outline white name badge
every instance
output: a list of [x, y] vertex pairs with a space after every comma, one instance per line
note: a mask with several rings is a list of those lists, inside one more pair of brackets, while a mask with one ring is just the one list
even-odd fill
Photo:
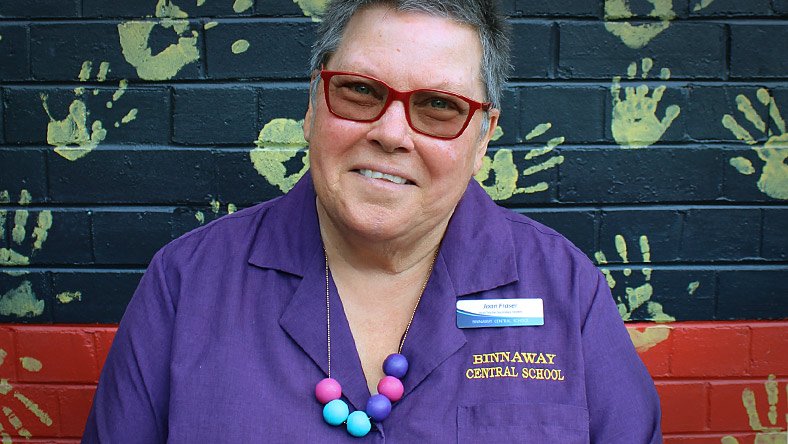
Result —
[[470, 300], [458, 300], [456, 304], [457, 318], [457, 327], [462, 328], [502, 327], [519, 326], [533, 326], [544, 325], [544, 317], [543, 300], [539, 298], [518, 298], [516, 299], [492, 299]]

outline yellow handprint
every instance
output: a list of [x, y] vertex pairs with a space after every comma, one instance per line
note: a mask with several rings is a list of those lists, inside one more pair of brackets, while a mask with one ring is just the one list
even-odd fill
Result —
[[676, 16], [673, 10], [672, 0], [647, 0], [653, 7], [652, 11], [647, 16], [657, 18], [661, 21], [634, 25], [628, 22], [618, 21], [632, 18], [633, 14], [629, 5], [629, 0], [605, 0], [605, 26], [607, 30], [621, 39], [624, 44], [631, 48], [636, 49], [644, 47], [657, 35], [668, 28], [671, 22]]
[[[218, 217], [220, 213], [222, 204], [218, 201], [216, 199], [212, 199], [210, 203], [212, 212], [214, 216], [214, 219]], [[195, 213], [195, 217], [199, 224], [202, 225], [206, 222], [205, 215], [202, 211], [198, 211]], [[231, 214], [237, 211], [236, 205], [232, 203], [228, 203], [226, 209], [227, 207], [227, 214]]]
[[[8, 402], [12, 398], [16, 400], [15, 403], [21, 403], [23, 407], [34, 415], [45, 425], [49, 428], [53, 423], [51, 417], [44, 411], [35, 402], [19, 391], [14, 388], [7, 379], [0, 379], [0, 396], [9, 396]], [[16, 430], [16, 434], [28, 440], [33, 436], [27, 429], [23, 427], [23, 422], [17, 415], [12, 408], [7, 405], [2, 405], [2, 411], [11, 427]], [[30, 357], [23, 357], [19, 359], [24, 370], [30, 372], [37, 372], [41, 370], [42, 366], [41, 362], [34, 358]], [[0, 422], [0, 441], [4, 444], [13, 442], [11, 437], [5, 430]], [[7, 352], [0, 348], [0, 366], [2, 366], [3, 362], [7, 356]]]
[[[39, 94], [50, 121], [47, 127], [47, 141], [50, 145], [55, 146], [55, 152], [71, 161], [81, 158], [96, 148], [106, 137], [107, 131], [103, 126], [102, 121], [97, 119], [92, 122], [89, 133], [87, 124], [89, 112], [82, 98], [85, 92], [85, 88], [79, 87], [74, 90], [75, 98], [70, 105], [68, 115], [62, 120], [55, 119], [50, 111], [48, 103], [48, 96], [43, 93]], [[127, 80], [121, 79], [111, 101], [106, 101], [106, 107], [110, 108], [125, 92], [128, 84]], [[92, 62], [85, 60], [78, 77], [80, 81], [85, 82], [91, 77]], [[137, 114], [137, 109], [133, 108], [118, 122], [113, 126], [118, 127], [135, 119]], [[109, 63], [102, 61], [96, 78], [100, 82], [104, 81], [109, 70]], [[98, 94], [99, 90], [93, 90], [94, 95]]]
[[[762, 88], [757, 91], [756, 96], [759, 102], [765, 107], [778, 133], [774, 132], [770, 125], [767, 129], [767, 124], [753, 106], [752, 102], [743, 94], [737, 95], [736, 100], [738, 109], [751, 124], [761, 133], [769, 137], [763, 146], [753, 148], [759, 158], [765, 162], [761, 175], [757, 183], [757, 188], [770, 197], [778, 199], [788, 199], [788, 166], [785, 161], [788, 156], [788, 134], [786, 130], [786, 124], [774, 99], [766, 88]], [[740, 140], [750, 145], [755, 145], [756, 141], [749, 131], [740, 125], [732, 115], [726, 114], [722, 120], [722, 124], [728, 129]], [[752, 174], [756, 171], [750, 160], [744, 157], [735, 157], [730, 160], [730, 164], [743, 174], [748, 175]]]
[[[666, 86], [661, 85], [654, 89], [652, 96], [648, 97], [649, 87], [644, 84], [635, 88], [630, 86], [625, 88], [625, 99], [621, 101], [621, 77], [617, 76], [613, 78], [611, 93], [613, 100], [612, 122], [611, 127], [614, 139], [624, 148], [641, 148], [651, 145], [659, 140], [681, 111], [678, 105], [671, 105], [666, 109], [666, 113], [661, 122], [656, 116], [656, 109], [663, 96]], [[653, 66], [653, 59], [645, 58], [641, 60], [642, 73], [641, 78], [645, 80]], [[629, 80], [634, 80], [636, 76], [638, 67], [633, 61], [628, 67], [627, 74]], [[670, 69], [662, 68], [659, 79], [666, 80], [670, 79]]]
[[[650, 282], [653, 269], [644, 267], [641, 271], [644, 277], [644, 283], [637, 287], [625, 287], [625, 295], [618, 294], [614, 295], [622, 319], [626, 321], [631, 319], [633, 312], [642, 306], [644, 306], [648, 315], [646, 319], [658, 322], [673, 322], [675, 318], [664, 313], [661, 304], [650, 300], [653, 294], [653, 288]], [[626, 241], [622, 235], [615, 235], [615, 242], [616, 249], [624, 264], [629, 264]], [[639, 240], [643, 263], [650, 263], [650, 248], [647, 236], [643, 235]], [[609, 269], [603, 268], [601, 270], [605, 276], [610, 288], [614, 289], [617, 283]], [[594, 254], [598, 264], [603, 266], [609, 263], [603, 251], [598, 251]], [[630, 277], [632, 270], [628, 268], [624, 268], [623, 273], [624, 277]], [[691, 285], [692, 291], [697, 288], [697, 285]]]
[[[520, 174], [513, 160], [513, 153], [511, 149], [499, 149], [492, 159], [488, 156], [484, 156], [482, 166], [475, 178], [489, 195], [495, 200], [504, 200], [521, 193], [529, 194], [547, 190], [549, 186], [545, 181], [521, 189], [517, 184]], [[526, 169], [522, 172], [522, 176], [529, 176], [538, 172], [553, 168], [560, 164], [564, 161], [564, 157], [559, 154]], [[525, 155], [525, 160], [529, 161], [543, 155], [551, 153], [555, 147], [564, 142], [564, 137], [556, 137], [549, 140], [544, 147], [532, 149]], [[526, 137], [526, 140], [530, 140], [547, 132], [551, 127], [551, 123], [538, 124]], [[494, 173], [494, 182], [490, 185], [485, 184], [491, 178], [491, 172]], [[504, 133], [497, 127], [495, 140]]]
[[[257, 172], [265, 178], [271, 184], [278, 187], [284, 193], [288, 192], [309, 168], [308, 144], [303, 135], [303, 119], [298, 121], [290, 119], [278, 118], [267, 123], [260, 132], [255, 145], [259, 147], [250, 152], [250, 158]], [[303, 151], [302, 162], [303, 166], [298, 172], [288, 175], [285, 163], [296, 156]]]
[[[159, 18], [159, 22], [147, 21], [132, 21], [124, 23], [118, 25], [118, 33], [123, 55], [128, 63], [135, 67], [140, 78], [146, 80], [168, 80], [175, 76], [184, 66], [199, 60], [199, 51], [197, 47], [198, 32], [190, 29], [190, 22], [185, 19], [189, 16], [177, 6], [172, 4], [169, 0], [158, 0], [155, 11], [155, 17]], [[166, 28], [170, 28], [178, 35], [178, 43], [171, 45], [153, 56], [149, 41], [153, 28], [158, 25]]]
[[[779, 396], [779, 389], [778, 384], [775, 380], [775, 375], [771, 374], [768, 378], [764, 385], [769, 405], [769, 411], [767, 415], [770, 426], [766, 426], [762, 425], [760, 417], [756, 407], [755, 394], [751, 389], [747, 388], [742, 391], [742, 402], [748, 416], [751, 430], [758, 432], [755, 437], [754, 444], [783, 444], [787, 442], [788, 438], [788, 412], [785, 416], [786, 428], [777, 425], [778, 418], [777, 407]], [[731, 436], [722, 437], [721, 444], [738, 444], [739, 442], [735, 437]], [[788, 397], [788, 383], [785, 388]]]
[[328, 0], [292, 0], [298, 4], [305, 16], [308, 16], [312, 18], [312, 21], [320, 21], [320, 15], [325, 9]]
[[[11, 266], [28, 265], [30, 256], [40, 250], [47, 238], [48, 232], [52, 225], [52, 215], [50, 210], [44, 210], [39, 213], [37, 219], [37, 224], [32, 230], [30, 239], [26, 242], [29, 214], [27, 209], [22, 208], [14, 211], [14, 225], [11, 231], [12, 242], [20, 247], [25, 244], [32, 250], [28, 255], [24, 255], [11, 248], [0, 248], [0, 266]], [[28, 206], [32, 198], [29, 192], [23, 188], [20, 194], [18, 204], [23, 207]], [[0, 234], [5, 234], [8, 212], [4, 208], [0, 212]], [[0, 194], [0, 205], [10, 203], [10, 196], [7, 190], [2, 190]], [[11, 228], [9, 223], [7, 228]]]

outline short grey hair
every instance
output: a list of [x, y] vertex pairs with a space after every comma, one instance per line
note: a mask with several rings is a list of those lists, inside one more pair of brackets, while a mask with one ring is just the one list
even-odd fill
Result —
[[[399, 11], [422, 12], [430, 15], [444, 17], [459, 23], [471, 26], [477, 31], [482, 48], [481, 79], [485, 88], [485, 101], [491, 102], [493, 107], [500, 109], [502, 92], [511, 68], [510, 51], [509, 25], [505, 17], [500, 13], [496, 0], [333, 0], [328, 5], [325, 11], [321, 16], [322, 22], [319, 27], [317, 40], [313, 46], [310, 61], [310, 72], [319, 72], [322, 65], [326, 64], [339, 47], [346, 27], [353, 15], [360, 10], [377, 5], [391, 6]], [[315, 80], [312, 91], [313, 98], [317, 82]]]

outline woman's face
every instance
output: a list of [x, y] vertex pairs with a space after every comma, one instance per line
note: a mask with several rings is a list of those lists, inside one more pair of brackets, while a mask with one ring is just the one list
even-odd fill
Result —
[[[356, 122], [336, 117], [329, 112], [323, 93], [323, 85], [319, 85], [314, 102], [310, 102], [304, 125], [305, 138], [310, 144], [311, 169], [317, 195], [318, 208], [341, 233], [358, 235], [371, 241], [419, 240], [431, 233], [444, 230], [471, 177], [479, 170], [487, 145], [497, 122], [498, 110], [491, 110], [490, 130], [481, 135], [482, 112], [477, 110], [465, 131], [456, 139], [442, 140], [415, 132], [407, 123], [403, 102], [394, 101], [379, 120], [372, 122]], [[399, 91], [427, 88], [450, 91], [480, 102], [484, 101], [484, 88], [480, 78], [481, 46], [475, 30], [449, 20], [420, 13], [404, 13], [385, 7], [372, 7], [356, 13], [349, 23], [338, 51], [332, 56], [325, 69], [365, 74], [381, 80]], [[405, 179], [405, 184], [385, 178], [371, 178], [368, 170]]]

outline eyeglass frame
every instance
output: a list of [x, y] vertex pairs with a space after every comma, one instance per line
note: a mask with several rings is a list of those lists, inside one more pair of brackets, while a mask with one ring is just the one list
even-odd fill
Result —
[[[450, 140], [455, 139], [462, 135], [472, 119], [476, 111], [480, 110], [485, 111], [492, 109], [492, 102], [479, 102], [458, 94], [448, 91], [429, 88], [423, 88], [407, 91], [400, 91], [392, 87], [383, 81], [374, 77], [368, 75], [352, 72], [325, 70], [321, 64], [320, 78], [323, 82], [325, 99], [328, 110], [333, 115], [344, 120], [360, 122], [374, 122], [380, 119], [385, 113], [392, 102], [396, 100], [402, 102], [404, 106], [405, 114], [409, 127], [418, 133], [428, 136], [444, 140]], [[454, 136], [442, 136], [436, 135], [420, 130], [413, 125], [410, 115], [410, 109], [409, 101], [412, 94], [423, 91], [431, 91], [455, 97], [467, 103], [469, 106], [468, 114], [463, 125]], [[329, 98], [329, 83], [331, 78], [337, 75], [348, 75], [362, 77], [379, 83], [388, 89], [387, 98], [380, 112], [376, 117], [369, 119], [354, 119], [337, 114], [332, 108]]]

